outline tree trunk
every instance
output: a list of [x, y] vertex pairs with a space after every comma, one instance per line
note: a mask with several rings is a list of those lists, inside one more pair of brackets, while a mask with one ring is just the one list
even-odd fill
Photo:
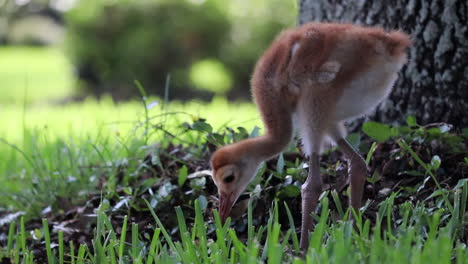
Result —
[[394, 0], [388, 1], [356, 0], [299, 0], [300, 5], [299, 16], [299, 25], [310, 21], [354, 23], [364, 25], [377, 25], [389, 29], [400, 29], [411, 34], [413, 43], [409, 53], [409, 60], [406, 66], [401, 70], [400, 75], [389, 98], [370, 117], [374, 120], [387, 123], [403, 123], [407, 115], [415, 115], [419, 124], [424, 124], [436, 122], [446, 122], [454, 125], [459, 128], [468, 127], [468, 19], [468, 0]]

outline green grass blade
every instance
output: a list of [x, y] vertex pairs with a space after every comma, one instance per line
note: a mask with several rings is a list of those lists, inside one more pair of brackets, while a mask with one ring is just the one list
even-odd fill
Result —
[[6, 251], [8, 255], [9, 253], [12, 248], [15, 235], [15, 231], [16, 223], [15, 221], [12, 221], [9, 226], [8, 238], [7, 243], [7, 247]]
[[21, 252], [25, 253], [26, 251], [26, 234], [25, 229], [24, 216], [21, 216], [20, 221], [20, 238], [21, 248]]
[[344, 212], [343, 207], [339, 198], [338, 192], [336, 190], [332, 190], [331, 194], [339, 215], [340, 219], [343, 219], [344, 217]]
[[59, 250], [59, 263], [62, 264], [64, 263], [64, 246], [63, 235], [63, 231], [61, 230], [59, 230], [58, 233]]
[[138, 235], [139, 237], [138, 224], [136, 223], [132, 223], [132, 251], [131, 249], [132, 254], [132, 258], [134, 263], [138, 263], [140, 261], [139, 254], [140, 249], [139, 248], [139, 242]]
[[[228, 238], [229, 238], [227, 234], [228, 226], [230, 225], [224, 225], [224, 227], [221, 223], [221, 220], [219, 216], [219, 214], [217, 210], [213, 210], [213, 214], [215, 222], [216, 230], [216, 235], [217, 239], [216, 242], [218, 246], [219, 249], [221, 249], [222, 254], [221, 254], [223, 259], [227, 259], [229, 255], [229, 248], [227, 244], [229, 244]], [[227, 222], [230, 223], [230, 218], [228, 218]]]
[[199, 199], [195, 199], [195, 225], [197, 236], [199, 240], [199, 243], [200, 253], [203, 260], [203, 263], [208, 263], [208, 254], [207, 243], [206, 224], [203, 217], [203, 213], [201, 208], [200, 205]]
[[121, 234], [118, 253], [119, 263], [123, 263], [123, 256], [125, 245], [127, 229], [128, 219], [127, 215], [124, 216], [124, 221], [123, 221]]
[[118, 240], [114, 229], [111, 222], [110, 223], [109, 217], [102, 217], [101, 221], [102, 220], [104, 224], [106, 229], [109, 230], [109, 235], [111, 236], [111, 240], [116, 241]]
[[247, 242], [248, 240], [248, 245], [252, 244], [254, 236], [255, 228], [253, 225], [252, 204], [252, 199], [249, 199], [248, 203], [247, 218], [247, 226], [248, 232], [247, 230], [248, 235], [247, 238], [248, 236]]
[[20, 256], [20, 252], [21, 248], [19, 244], [18, 246], [18, 242], [22, 241], [21, 240], [21, 234], [17, 234], [16, 239], [16, 244], [14, 248], [13, 253], [14, 263], [19, 263]]
[[48, 263], [54, 264], [54, 256], [52, 255], [51, 244], [50, 232], [49, 231], [48, 222], [46, 218], [42, 219], [43, 227], [43, 231], [44, 237], [46, 244], [46, 248]]
[[[102, 219], [106, 216], [103, 217], [104, 213], [99, 209], [97, 214], [97, 218], [96, 229], [93, 240], [94, 254], [94, 262], [98, 262], [102, 263], [105, 259], [103, 246], [101, 240], [103, 223]], [[102, 206], [102, 202], [101, 205], [99, 206]]]
[[328, 208], [329, 202], [327, 197], [324, 197], [321, 202], [322, 208], [319, 222], [316, 226], [315, 229], [312, 234], [311, 237], [310, 247], [318, 251], [319, 251], [322, 244], [323, 235], [324, 235], [326, 227], [326, 223], [328, 219], [329, 213], [330, 213]]
[[160, 220], [157, 216], [150, 204], [145, 198], [144, 200], [145, 202], [157, 224], [161, 230], [162, 233], [171, 250], [174, 252], [176, 252], [177, 251], [175, 246], [171, 238], [171, 237], [165, 228]]
[[231, 261], [235, 258], [233, 253], [234, 251], [239, 254], [240, 260], [245, 260], [246, 258], [246, 247], [238, 238], [234, 230], [233, 229], [229, 229], [228, 233], [233, 242], [233, 249], [231, 249]]
[[[187, 228], [184, 216], [182, 211], [180, 207], [176, 207], [176, 212], [178, 223], [180, 235], [183, 247], [180, 252], [178, 253], [182, 255], [187, 254], [191, 260], [192, 258], [194, 263], [199, 263], [199, 259], [197, 257], [196, 251], [196, 247], [193, 242], [195, 238], [196, 228], [193, 229], [193, 234], [190, 238], [190, 234]], [[195, 225], [197, 224], [196, 222]]]
[[149, 248], [147, 262], [145, 263], [150, 264], [152, 264], [154, 260], [154, 256], [157, 256], [158, 254], [156, 246], [158, 245], [159, 238], [161, 231], [161, 229], [159, 228], [155, 228], [152, 240]]
[[110, 259], [110, 263], [112, 264], [116, 264], [118, 263], [117, 258], [115, 252], [115, 250], [113, 246], [109, 246], [105, 249], [107, 249], [108, 255], [108, 259]]
[[370, 162], [377, 145], [376, 142], [373, 142], [366, 157], [366, 161], [365, 161], [367, 166], [369, 166]]
[[71, 264], [75, 264], [75, 260], [78, 258], [75, 255], [75, 247], [73, 241], [70, 241], [70, 262]]
[[77, 264], [83, 264], [86, 262], [84, 262], [85, 260], [86, 246], [85, 244], [80, 244], [80, 246], [78, 252], [77, 260]]
[[284, 203], [286, 210], [290, 227], [290, 230], [292, 230], [292, 236], [293, 244], [295, 251], [296, 252], [300, 252], [300, 248], [299, 241], [296, 230], [293, 217], [291, 212], [289, 208], [286, 203], [285, 201]]

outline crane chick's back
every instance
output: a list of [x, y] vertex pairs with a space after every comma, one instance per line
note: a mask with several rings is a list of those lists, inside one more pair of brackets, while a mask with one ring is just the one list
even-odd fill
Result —
[[[326, 86], [334, 91], [333, 97], [339, 99], [347, 88], [351, 90], [358, 86], [368, 86], [368, 89], [383, 90], [375, 96], [386, 97], [393, 78], [392, 74], [396, 73], [406, 61], [406, 50], [410, 43], [410, 39], [408, 35], [398, 31], [387, 32], [380, 28], [372, 27], [364, 27], [347, 24], [309, 23], [297, 28], [286, 30], [279, 35], [259, 60], [255, 68], [252, 80], [252, 91], [254, 98], [262, 97], [266, 93], [275, 93], [283, 100], [289, 101], [294, 109], [298, 98], [305, 90], [315, 89], [320, 91], [320, 87]], [[366, 75], [367, 71], [369, 76], [375, 75], [375, 78], [366, 77], [350, 85], [353, 80]], [[334, 66], [331, 73], [327, 69], [330, 65]], [[358, 89], [357, 93], [364, 92]], [[328, 65], [327, 62], [334, 62]], [[386, 81], [381, 79], [391, 79]], [[343, 105], [344, 110], [347, 105]]]

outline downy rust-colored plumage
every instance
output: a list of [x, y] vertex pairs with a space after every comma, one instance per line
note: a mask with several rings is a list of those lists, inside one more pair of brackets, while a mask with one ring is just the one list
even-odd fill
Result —
[[220, 215], [224, 221], [228, 216], [234, 203], [253, 178], [260, 164], [281, 152], [291, 142], [295, 129], [299, 132], [303, 145], [303, 150], [309, 158], [309, 175], [302, 187], [302, 216], [301, 249], [308, 247], [308, 235], [312, 227], [312, 219], [311, 214], [316, 205], [322, 189], [319, 167], [319, 157], [325, 142], [330, 141], [335, 142], [348, 159], [351, 189], [350, 205], [356, 210], [360, 208], [364, 183], [366, 178], [367, 168], [363, 158], [346, 142], [343, 122], [363, 115], [375, 108], [390, 92], [398, 72], [406, 61], [406, 51], [410, 44], [410, 36], [398, 31], [387, 32], [380, 28], [372, 27], [364, 27], [348, 24], [311, 23], [282, 32], [265, 52], [256, 65], [251, 82], [253, 97], [260, 111], [266, 131], [263, 136], [247, 139], [221, 148], [214, 153], [211, 160], [213, 179], [219, 190]]

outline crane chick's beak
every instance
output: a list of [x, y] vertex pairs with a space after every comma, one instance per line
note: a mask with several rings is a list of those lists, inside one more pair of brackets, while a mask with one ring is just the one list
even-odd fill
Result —
[[234, 198], [233, 193], [225, 194], [227, 193], [222, 193], [220, 194], [219, 203], [219, 208], [221, 220], [223, 225], [230, 214], [230, 213], [235, 201], [235, 196]]

